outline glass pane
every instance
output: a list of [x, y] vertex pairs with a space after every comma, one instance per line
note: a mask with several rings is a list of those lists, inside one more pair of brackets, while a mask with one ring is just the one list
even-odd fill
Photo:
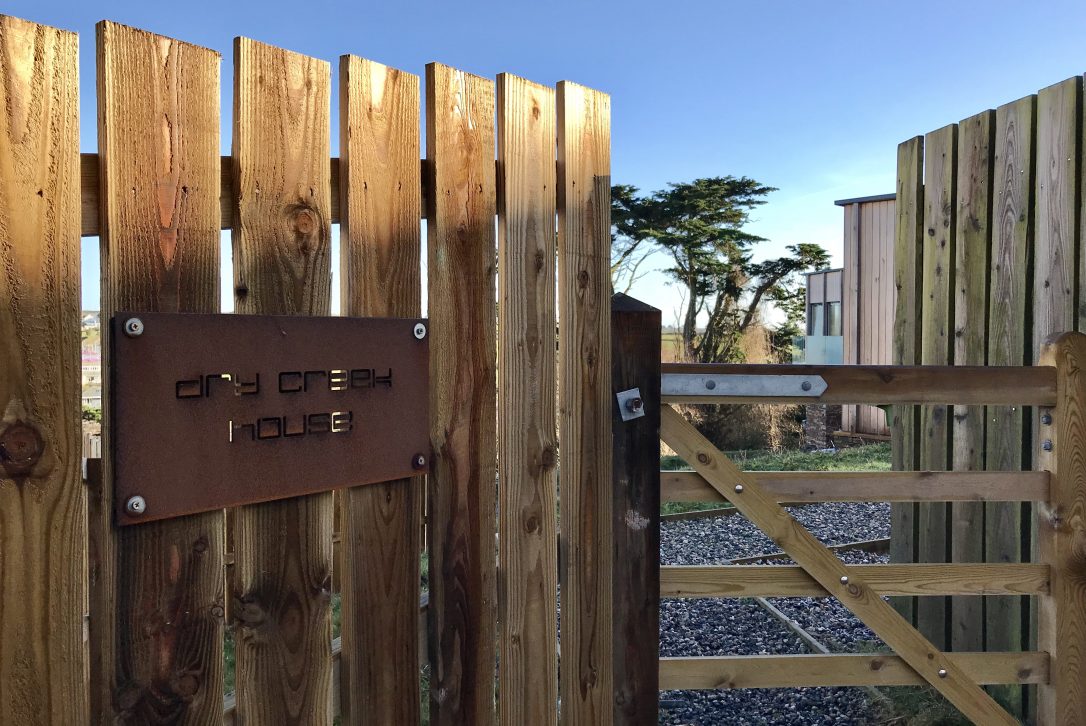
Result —
[[810, 305], [808, 319], [808, 335], [818, 336], [824, 334], [823, 305], [818, 303]]
[[841, 302], [829, 302], [827, 312], [827, 323], [826, 334], [830, 336], [842, 336]]

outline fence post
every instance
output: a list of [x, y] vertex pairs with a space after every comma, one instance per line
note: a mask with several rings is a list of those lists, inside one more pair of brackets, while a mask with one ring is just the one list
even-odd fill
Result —
[[1038, 649], [1050, 653], [1050, 682], [1038, 687], [1037, 723], [1042, 725], [1086, 723], [1086, 661], [1086, 526], [1086, 335], [1071, 332], [1054, 336], [1044, 343], [1039, 361], [1040, 365], [1054, 365], [1057, 370], [1057, 405], [1055, 411], [1041, 407], [1039, 433], [1042, 444], [1037, 467], [1052, 472], [1048, 504], [1035, 507], [1037, 538], [1037, 560], [1050, 565], [1050, 592], [1037, 601]]
[[661, 346], [661, 312], [621, 293], [612, 297], [612, 388], [617, 395], [637, 388], [639, 401], [628, 397], [612, 400], [613, 482], [613, 648], [614, 726], [651, 725], [658, 724], [660, 557], [660, 488], [659, 457]]

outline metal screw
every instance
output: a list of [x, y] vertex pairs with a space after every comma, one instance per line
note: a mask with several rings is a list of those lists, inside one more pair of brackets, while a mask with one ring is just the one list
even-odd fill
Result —
[[946, 678], [948, 674], [947, 670], [945, 669], [939, 669], [937, 672], [938, 677], [941, 678]]
[[811, 382], [809, 381], [803, 381], [801, 384], [801, 388], [803, 391], [807, 391], [811, 390], [812, 386]]
[[642, 410], [643, 406], [643, 400], [640, 398], [632, 398], [626, 401], [626, 406], [627, 410], [633, 413], [636, 413]]
[[426, 336], [427, 332], [427, 328], [422, 322], [416, 323], [413, 329], [413, 333], [415, 338], [421, 340]]
[[706, 381], [705, 385], [708, 390], [714, 390], [717, 384], [714, 380], [709, 380], [707, 381]]
[[124, 332], [128, 337], [139, 337], [144, 331], [144, 324], [140, 318], [131, 318], [126, 321], [123, 326]]
[[846, 576], [841, 576], [840, 581], [842, 585], [847, 585], [849, 582], [849, 578], [846, 574]]
[[1042, 444], [1042, 449], [1045, 451], [1052, 451], [1053, 447], [1053, 442], [1049, 439], [1045, 439]]
[[1043, 414], [1041, 417], [1041, 423], [1047, 425], [1051, 425], [1053, 419], [1052, 418], [1051, 414]]
[[744, 491], [744, 487], [742, 484], [739, 484], [735, 485], [734, 490], [737, 493], [741, 493]]
[[144, 514], [146, 511], [146, 501], [142, 496], [136, 495], [129, 498], [126, 503], [125, 508], [127, 513], [134, 516], [138, 516]]
[[427, 459], [424, 455], [420, 453], [415, 455], [412, 460], [412, 464], [415, 469], [421, 469], [425, 467], [427, 463]]

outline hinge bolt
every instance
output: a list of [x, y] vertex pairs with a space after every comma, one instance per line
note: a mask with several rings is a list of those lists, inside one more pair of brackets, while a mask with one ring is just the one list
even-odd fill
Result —
[[939, 669], [937, 672], [938, 677], [941, 678], [946, 678], [948, 674], [947, 670], [945, 669]]
[[427, 461], [426, 457], [421, 453], [415, 455], [412, 459], [412, 466], [416, 469], [422, 469], [426, 467]]
[[144, 324], [140, 318], [131, 318], [126, 320], [123, 327], [125, 334], [129, 337], [139, 337], [144, 331]]
[[847, 585], [849, 582], [849, 578], [846, 574], [846, 576], [842, 576], [840, 577], [840, 581], [842, 585]]
[[643, 399], [639, 398], [632, 398], [626, 401], [626, 406], [627, 410], [633, 413], [637, 413], [643, 409]]
[[422, 323], [420, 322], [415, 324], [413, 330], [414, 338], [421, 340], [426, 337], [427, 331], [427, 327]]
[[139, 516], [145, 514], [147, 505], [145, 500], [142, 496], [136, 495], [129, 498], [126, 503], [125, 508], [127, 513], [133, 516]]
[[737, 493], [741, 493], [744, 491], [744, 487], [742, 484], [739, 484], [735, 485], [734, 490]]
[[801, 389], [804, 391], [810, 391], [812, 387], [812, 385], [810, 381], [803, 381], [801, 385]]
[[1045, 451], [1053, 451], [1053, 443], [1051, 439], [1045, 439], [1042, 444], [1042, 449]]
[[1051, 425], [1053, 419], [1051, 414], [1045, 414], [1041, 415], [1041, 423], [1047, 425]]

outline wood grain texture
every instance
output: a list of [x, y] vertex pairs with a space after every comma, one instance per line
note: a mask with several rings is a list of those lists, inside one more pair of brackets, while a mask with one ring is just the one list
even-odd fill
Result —
[[561, 485], [562, 599], [563, 676], [561, 682], [561, 721], [564, 726], [594, 725], [605, 726], [612, 721], [611, 562], [612, 553], [611, 470], [611, 427], [610, 232], [610, 98], [606, 95], [566, 81], [558, 84], [558, 246]]
[[[420, 78], [352, 55], [340, 58], [340, 188], [344, 215], [340, 230], [341, 310], [348, 316], [418, 317], [421, 303], [420, 153]], [[341, 687], [344, 723], [418, 724], [420, 718], [418, 614], [416, 608], [419, 596], [423, 478], [413, 478], [345, 490], [342, 495], [343, 571]]]
[[[713, 446], [673, 408], [665, 407], [662, 413], [661, 438], [687, 461], [750, 520], [785, 551], [824, 588], [849, 609], [929, 683], [974, 722], [988, 724], [1012, 724], [1017, 723], [953, 662], [907, 622], [860, 577], [852, 575], [841, 561], [774, 501], [751, 474], [743, 472]], [[739, 492], [735, 488], [737, 484], [743, 485]]]
[[[960, 122], [957, 169], [955, 227], [954, 318], [953, 360], [956, 365], [985, 365], [987, 356], [989, 254], [991, 243], [992, 156], [994, 149], [994, 111], [985, 111]], [[984, 469], [985, 443], [985, 414], [983, 406], [956, 406], [953, 410], [954, 423], [951, 451], [952, 469], [966, 471]], [[951, 562], [982, 562], [984, 557], [984, 505], [976, 502], [956, 502], [951, 505]], [[984, 648], [984, 623], [983, 600], [971, 597], [961, 597], [950, 600], [950, 643], [954, 651], [978, 651]]]
[[[908, 403], [929, 404], [990, 404], [994, 403], [1051, 405], [1055, 400], [1055, 372], [1049, 368], [1029, 366], [1006, 366], [1000, 367], [931, 365], [917, 366], [734, 364], [696, 364], [666, 363], [662, 364], [664, 403], [754, 403], [758, 402], [831, 403], [860, 402], [882, 404]], [[821, 377], [828, 386], [819, 397], [702, 395], [696, 394], [670, 395], [668, 378], [670, 374], [771, 375], [808, 375]]]
[[[897, 172], [895, 205], [894, 276], [896, 295], [891, 362], [896, 365], [913, 365], [919, 362], [920, 279], [923, 256], [923, 175], [924, 137], [918, 136], [899, 144], [897, 152]], [[896, 470], [914, 470], [919, 468], [917, 440], [918, 413], [916, 407], [899, 405], [892, 408], [891, 423], [892, 466]], [[891, 562], [913, 562], [917, 561], [917, 505], [912, 503], [891, 504]], [[906, 620], [913, 621], [915, 614], [915, 600], [908, 598], [894, 599], [894, 606]]]
[[[330, 68], [325, 62], [241, 38], [235, 40], [234, 127], [233, 146], [237, 211], [233, 233], [235, 308], [239, 314], [328, 315], [330, 310], [329, 207]], [[234, 592], [238, 714], [245, 722], [285, 724], [325, 724], [330, 722], [331, 646], [332, 493], [324, 493], [237, 508], [236, 512]]]
[[[1047, 500], [1049, 493], [1049, 479], [1045, 472], [996, 471], [902, 472], [783, 472], [763, 471], [756, 474], [763, 487], [782, 503], [842, 501], [888, 502], [901, 501], [961, 501], [970, 502], [999, 501], [1014, 502]], [[661, 487], [664, 501], [711, 502], [723, 499], [700, 474], [690, 471], [663, 471], [661, 475]]]
[[[930, 365], [947, 365], [953, 362], [954, 281], [956, 216], [955, 197], [958, 126], [950, 125], [928, 134], [925, 139], [924, 247], [922, 271], [920, 363]], [[952, 425], [948, 406], [923, 407], [920, 412], [919, 468], [926, 470], [949, 469]], [[918, 513], [918, 562], [947, 562], [950, 554], [948, 505], [941, 503], [919, 504]], [[946, 649], [949, 644], [949, 604], [941, 598], [927, 598], [918, 602], [916, 607], [918, 628], [937, 648]]]
[[555, 332], [555, 91], [506, 73], [497, 78], [497, 133], [499, 178], [498, 231], [499, 286], [498, 449], [500, 491], [498, 532], [500, 568], [498, 572], [499, 666], [498, 674], [500, 724], [555, 724], [558, 705], [557, 594], [557, 476]]
[[431, 325], [430, 411], [433, 458], [428, 485], [430, 533], [430, 719], [435, 726], [495, 724], [496, 594], [495, 554], [496, 482], [496, 414], [495, 250], [494, 82], [439, 64], [429, 64], [426, 71], [427, 156], [433, 194], [428, 214], [428, 306]]
[[[662, 658], [660, 662], [661, 687], [667, 689], [714, 689], [837, 686], [865, 686], [924, 685], [925, 681], [901, 658], [890, 654], [836, 654], [832, 655], [766, 655], [678, 658]], [[1047, 682], [1050, 671], [1050, 657], [1042, 652], [1006, 653], [962, 652], [946, 654], [968, 678], [980, 684], [1018, 684]]]
[[[860, 289], [860, 271], [864, 261], [861, 256], [860, 233], [860, 204], [854, 203], [845, 208], [844, 249], [844, 265], [842, 291], [842, 302], [843, 364], [854, 365], [859, 363], [859, 354], [863, 332], [859, 325]], [[857, 406], [853, 405], [842, 406], [842, 429], [848, 431], [855, 430], [858, 420]]]
[[613, 501], [612, 508], [614, 545], [612, 571], [613, 585], [612, 601], [614, 682], [614, 724], [626, 726], [656, 726], [659, 722], [659, 639], [644, 637], [646, 633], [660, 632], [660, 538], [659, 405], [661, 345], [661, 311], [625, 295], [617, 294], [612, 298], [612, 389], [616, 392], [637, 389], [642, 397], [644, 415], [624, 422], [617, 404], [613, 406]]
[[1052, 334], [1075, 329], [1077, 322], [1080, 327], [1083, 318], [1075, 309], [1075, 271], [1077, 247], [1076, 208], [1079, 161], [1079, 135], [1082, 98], [1082, 78], [1075, 77], [1041, 90], [1037, 97], [1035, 230], [1036, 248], [1034, 262], [1032, 350], [1037, 351]]
[[86, 496], [81, 481], [80, 384], [80, 274], [78, 176], [78, 43], [76, 34], [0, 15], [0, 407], [0, 724], [87, 724], [87, 668], [83, 621], [86, 592]]
[[[989, 365], [1020, 365], [1033, 360], [1030, 332], [1032, 316], [1028, 308], [1032, 281], [1028, 277], [1033, 261], [1034, 183], [1034, 140], [1036, 97], [1030, 96], [996, 109], [994, 141], [989, 313], [987, 352]], [[1019, 471], [1030, 460], [1025, 451], [1025, 420], [1022, 406], [990, 406], [986, 411], [985, 468], [995, 471]], [[985, 562], [1022, 562], [1023, 506], [1009, 503], [990, 503], [985, 506]], [[1015, 651], [1023, 648], [1022, 599], [1013, 597], [992, 597], [985, 600], [985, 649], [992, 651]], [[993, 690], [999, 700], [1017, 712], [1022, 689], [1013, 687]]]
[[[98, 24], [98, 89], [102, 238], [102, 320], [108, 320], [112, 311], [127, 309], [179, 312], [218, 312], [219, 306], [218, 158], [219, 154], [219, 53], [113, 23]], [[112, 526], [110, 428], [104, 427], [107, 439], [102, 506], [95, 521], [91, 547], [98, 554], [91, 568], [92, 671], [98, 675], [92, 697], [92, 722], [208, 724], [221, 720], [223, 664], [223, 514], [215, 512], [114, 530]], [[104, 399], [107, 422], [110, 415], [107, 376]]]
[[1045, 725], [1086, 723], [1086, 690], [1082, 687], [1086, 676], [1086, 551], [1082, 548], [1086, 537], [1086, 336], [1080, 333], [1067, 333], [1051, 339], [1041, 352], [1040, 364], [1057, 366], [1061, 399], [1055, 415], [1052, 452], [1043, 452], [1037, 463], [1053, 473], [1052, 495], [1047, 505], [1036, 507], [1037, 560], [1051, 566], [1051, 595], [1037, 600], [1038, 647], [1050, 653], [1053, 664], [1051, 683], [1038, 689], [1037, 723]]
[[[1049, 591], [1049, 566], [1041, 564], [934, 563], [851, 565], [846, 567], [851, 578], [861, 580], [881, 595], [939, 596], [954, 595], [968, 596], [1008, 594], [1041, 594]], [[825, 597], [829, 593], [801, 567], [785, 565], [758, 565], [695, 566], [666, 566], [661, 568], [660, 597], [692, 598], [745, 597]]]

